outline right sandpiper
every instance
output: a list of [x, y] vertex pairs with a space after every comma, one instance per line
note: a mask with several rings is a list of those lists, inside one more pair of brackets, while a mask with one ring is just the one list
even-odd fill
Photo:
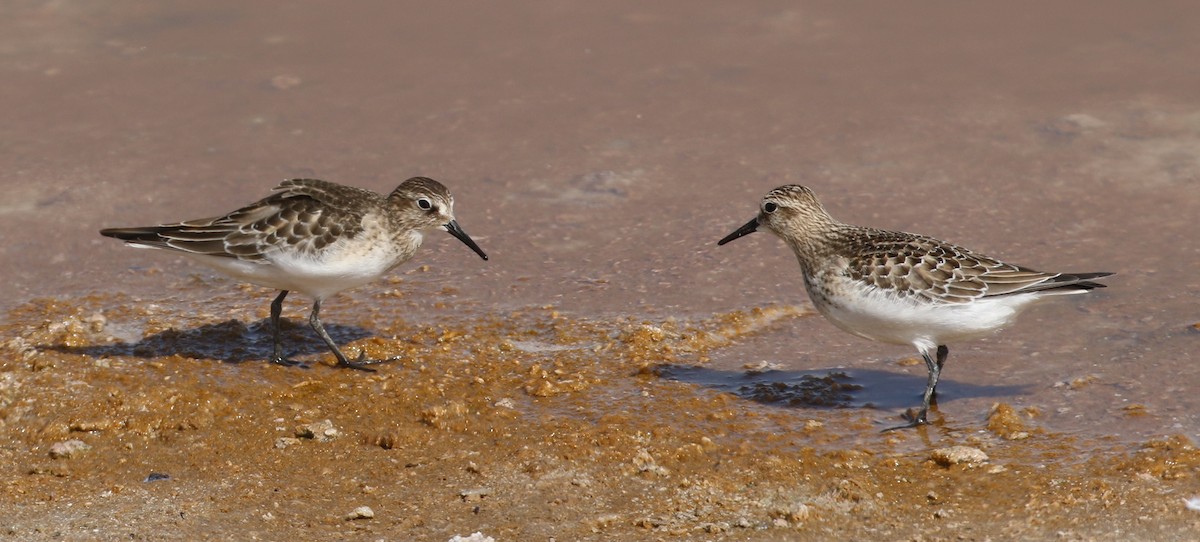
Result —
[[929, 373], [919, 413], [907, 416], [909, 423], [888, 430], [928, 424], [927, 414], [948, 352], [947, 343], [986, 335], [1011, 323], [1022, 309], [1050, 296], [1085, 293], [1105, 285], [1093, 281], [1114, 274], [1107, 272], [1071, 273], [1048, 273], [1010, 264], [928, 236], [876, 229], [842, 223], [829, 216], [810, 189], [799, 185], [784, 185], [769, 192], [761, 201], [758, 216], [719, 241], [720, 246], [765, 227], [792, 247], [801, 267], [805, 288], [816, 309], [837, 327], [860, 337], [888, 343], [912, 345], [922, 354]]

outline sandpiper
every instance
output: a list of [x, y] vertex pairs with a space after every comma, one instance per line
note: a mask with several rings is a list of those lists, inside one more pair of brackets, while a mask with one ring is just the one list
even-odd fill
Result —
[[308, 322], [337, 358], [337, 366], [371, 371], [366, 365], [390, 360], [366, 360], [364, 350], [351, 362], [328, 335], [319, 317], [322, 300], [336, 293], [371, 282], [414, 256], [427, 230], [444, 229], [487, 261], [488, 257], [460, 227], [453, 216], [453, 198], [445, 185], [427, 177], [414, 177], [403, 182], [386, 197], [371, 191], [315, 179], [284, 180], [268, 197], [222, 216], [147, 227], [101, 229], [101, 235], [119, 239], [134, 247], [164, 249], [178, 252], [242, 281], [281, 290], [270, 306], [274, 346], [270, 361], [283, 365], [298, 365], [284, 355], [280, 331], [282, 304], [289, 291], [299, 291], [315, 299]]
[[719, 246], [764, 227], [784, 240], [792, 248], [800, 264], [805, 287], [816, 309], [837, 327], [858, 336], [887, 343], [913, 345], [921, 354], [929, 371], [920, 412], [908, 416], [909, 423], [892, 429], [928, 424], [927, 412], [948, 353], [947, 342], [981, 337], [1012, 322], [1021, 310], [1045, 297], [1081, 293], [1105, 286], [1092, 281], [1113, 273], [1045, 273], [1007, 263], [928, 236], [868, 228], [841, 223], [828, 215], [810, 189], [797, 185], [787, 185], [772, 190], [762, 199], [758, 216], [719, 241]]

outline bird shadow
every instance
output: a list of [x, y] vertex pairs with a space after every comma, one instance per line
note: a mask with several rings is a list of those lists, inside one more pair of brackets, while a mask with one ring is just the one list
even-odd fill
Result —
[[[898, 409], [919, 405], [926, 383], [924, 372], [919, 376], [872, 369], [828, 369], [809, 371], [728, 371], [693, 365], [661, 364], [654, 367], [654, 373], [666, 380], [696, 384], [707, 388], [729, 393], [741, 398], [763, 404], [784, 408], [828, 409], [839, 408]], [[937, 397], [940, 402], [966, 397], [997, 397], [1029, 394], [1027, 385], [977, 385], [943, 379], [939, 382]]]
[[[157, 358], [176, 355], [196, 359], [209, 359], [234, 364], [250, 361], [266, 361], [273, 353], [272, 327], [268, 318], [248, 324], [232, 319], [185, 329], [173, 328], [149, 335], [135, 342], [120, 341], [106, 344], [77, 346], [61, 344], [45, 345], [44, 348], [64, 353], [89, 356], [94, 358], [121, 357]], [[284, 319], [281, 336], [286, 357], [296, 357], [329, 352], [328, 348], [309, 326], [291, 322]], [[374, 335], [363, 328], [325, 323], [326, 330], [339, 345]]]

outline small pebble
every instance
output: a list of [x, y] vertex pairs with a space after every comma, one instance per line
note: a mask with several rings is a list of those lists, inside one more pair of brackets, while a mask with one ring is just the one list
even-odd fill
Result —
[[482, 500], [491, 494], [491, 490], [487, 488], [477, 488], [473, 489], [463, 490], [458, 494], [464, 502], [477, 502]]
[[789, 509], [789, 510], [785, 517], [791, 524], [800, 523], [806, 521], [810, 516], [810, 508], [805, 504], [799, 504]]
[[71, 458], [84, 451], [91, 449], [91, 446], [81, 440], [75, 439], [56, 443], [51, 446], [49, 452], [50, 457], [55, 459], [64, 458]]
[[160, 481], [165, 480], [170, 480], [171, 478], [169, 474], [152, 472], [142, 481], [145, 483]]
[[293, 75], [282, 74], [273, 77], [270, 81], [272, 87], [278, 90], [286, 90], [297, 86], [301, 84], [301, 79]]
[[655, 475], [661, 476], [665, 476], [669, 474], [669, 470], [667, 468], [657, 465], [653, 456], [647, 451], [643, 449], [638, 451], [632, 460], [634, 466], [638, 472], [648, 472]]
[[1078, 126], [1082, 129], [1087, 130], [1093, 129], [1105, 126], [1106, 123], [1093, 116], [1081, 113], [1077, 113], [1064, 116], [1062, 120], [1072, 123]]
[[598, 533], [615, 525], [621, 524], [622, 520], [622, 516], [618, 514], [606, 514], [593, 519], [588, 522], [590, 529], [593, 533]]
[[295, 431], [295, 436], [299, 438], [314, 439], [322, 442], [332, 440], [338, 436], [339, 432], [334, 426], [331, 420], [326, 419], [320, 422], [311, 423], [298, 426]]
[[345, 516], [346, 520], [370, 519], [374, 518], [374, 511], [369, 507], [365, 506], [361, 506], [356, 508], [351, 512]]
[[944, 466], [948, 466], [965, 463], [969, 464], [982, 463], [988, 461], [988, 456], [981, 450], [977, 448], [965, 446], [953, 446], [934, 450], [931, 455], [931, 459], [940, 465]]
[[460, 535], [456, 535], [447, 542], [495, 542], [494, 538], [485, 535], [480, 532], [476, 532], [466, 537]]
[[81, 421], [73, 422], [70, 426], [70, 431], [87, 432], [103, 431], [110, 428], [113, 424], [105, 420], [93, 420], [89, 421]]

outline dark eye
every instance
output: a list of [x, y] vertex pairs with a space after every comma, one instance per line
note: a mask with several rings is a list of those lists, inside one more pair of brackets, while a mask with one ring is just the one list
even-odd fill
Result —
[[772, 213], [776, 211], [778, 207], [776, 203], [772, 202], [766, 202], [763, 206], [763, 210], [767, 213]]
[[433, 208], [432, 202], [427, 198], [421, 198], [417, 200], [417, 204], [419, 208], [425, 210], [429, 210]]

